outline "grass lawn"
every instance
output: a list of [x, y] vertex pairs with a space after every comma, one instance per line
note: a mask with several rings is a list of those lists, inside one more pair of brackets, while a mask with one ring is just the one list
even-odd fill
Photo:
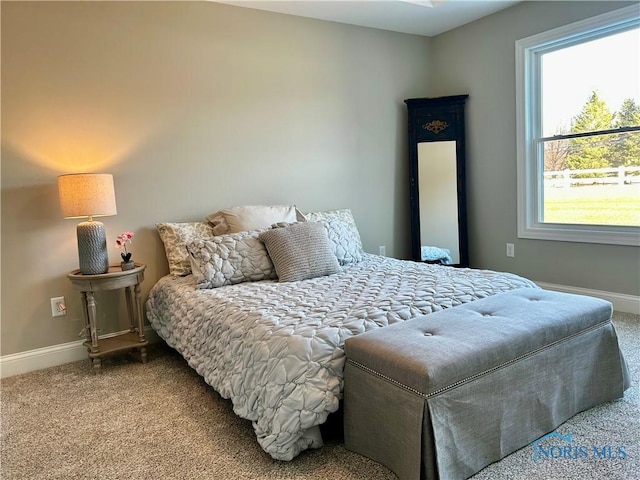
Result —
[[617, 225], [640, 226], [640, 185], [599, 185], [577, 186], [569, 188], [545, 188], [544, 209], [544, 222], [551, 223], [585, 224], [600, 225]]

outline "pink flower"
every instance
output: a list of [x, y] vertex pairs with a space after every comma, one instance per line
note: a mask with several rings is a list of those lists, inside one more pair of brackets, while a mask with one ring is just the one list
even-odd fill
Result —
[[127, 251], [127, 247], [125, 246], [129, 243], [132, 243], [132, 239], [134, 235], [132, 232], [127, 231], [117, 236], [116, 243], [116, 248], [124, 248], [124, 253], [120, 253], [124, 261], [127, 262], [131, 259], [131, 253]]

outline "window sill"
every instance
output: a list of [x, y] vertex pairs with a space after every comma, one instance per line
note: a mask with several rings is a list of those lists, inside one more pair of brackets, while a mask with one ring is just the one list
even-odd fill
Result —
[[541, 223], [533, 225], [519, 225], [518, 230], [518, 238], [586, 243], [591, 243], [617, 245], [640, 246], [640, 227], [605, 226], [570, 224], [544, 224]]

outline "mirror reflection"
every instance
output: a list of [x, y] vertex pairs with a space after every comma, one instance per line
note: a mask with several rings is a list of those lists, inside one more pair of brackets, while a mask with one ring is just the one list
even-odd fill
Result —
[[460, 264], [460, 253], [458, 223], [458, 205], [456, 147], [456, 141], [443, 141], [441, 142], [426, 142], [418, 143], [418, 178], [421, 260], [431, 262], [447, 264]]

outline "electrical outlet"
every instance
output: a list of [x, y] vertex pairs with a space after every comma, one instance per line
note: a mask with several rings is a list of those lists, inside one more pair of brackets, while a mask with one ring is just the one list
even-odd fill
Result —
[[51, 312], [53, 317], [64, 316], [66, 315], [66, 306], [64, 297], [55, 297], [50, 299], [51, 305]]
[[384, 256], [386, 256], [386, 246], [382, 245], [383, 246], [379, 246], [379, 255]]
[[506, 256], [509, 257], [515, 257], [515, 248], [513, 243], [507, 243], [506, 246]]

